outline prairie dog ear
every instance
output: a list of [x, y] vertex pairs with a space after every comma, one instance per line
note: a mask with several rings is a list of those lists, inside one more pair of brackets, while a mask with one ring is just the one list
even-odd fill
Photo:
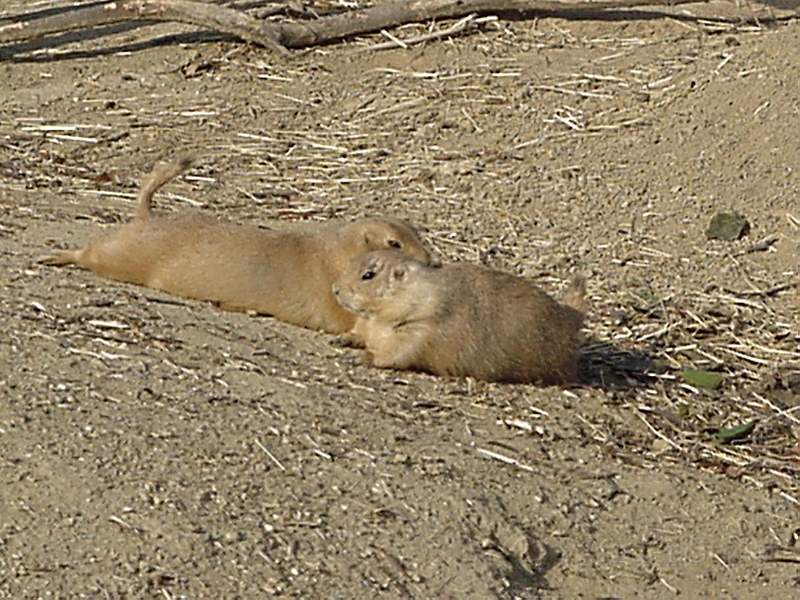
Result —
[[363, 242], [365, 247], [376, 250], [385, 249], [391, 249], [402, 250], [403, 246], [401, 242], [394, 238], [389, 238], [385, 239], [382, 233], [371, 231], [365, 231], [363, 234]]
[[419, 264], [418, 264], [412, 260], [410, 260], [395, 266], [392, 271], [392, 277], [394, 280], [401, 281], [411, 274], [419, 269]]
[[382, 243], [382, 233], [367, 225], [362, 235], [362, 240], [366, 248], [372, 249], [376, 250], [386, 248], [386, 244]]

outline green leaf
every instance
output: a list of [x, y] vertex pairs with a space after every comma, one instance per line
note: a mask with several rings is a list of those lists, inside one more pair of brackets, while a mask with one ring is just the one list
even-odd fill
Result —
[[683, 380], [688, 384], [698, 388], [709, 390], [714, 390], [718, 388], [724, 379], [724, 377], [717, 373], [702, 370], [686, 369], [682, 373]]
[[737, 240], [749, 231], [750, 225], [748, 221], [742, 216], [737, 213], [732, 212], [728, 213], [717, 213], [711, 220], [706, 231], [706, 235], [708, 239], [717, 239], [729, 241]]
[[721, 430], [713, 435], [714, 441], [721, 444], [725, 444], [748, 436], [753, 430], [758, 421], [756, 419], [735, 427]]

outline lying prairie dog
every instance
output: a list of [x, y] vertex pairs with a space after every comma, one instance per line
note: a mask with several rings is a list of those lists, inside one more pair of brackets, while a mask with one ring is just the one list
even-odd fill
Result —
[[349, 223], [326, 225], [313, 232], [280, 232], [226, 223], [204, 215], [153, 216], [150, 211], [152, 196], [162, 186], [188, 167], [190, 160], [181, 156], [175, 161], [157, 166], [142, 185], [134, 219], [106, 237], [92, 241], [83, 249], [60, 252], [40, 259], [43, 264], [57, 265], [78, 264], [108, 279], [138, 284], [184, 297], [215, 302], [225, 309], [243, 311], [250, 310], [305, 327], [336, 333], [346, 332], [354, 326], [355, 316], [340, 306], [330, 288], [346, 266], [359, 256], [374, 250], [395, 249], [425, 263], [431, 259], [417, 233], [407, 224], [397, 219], [381, 217], [362, 218]]
[[491, 381], [557, 384], [576, 380], [583, 315], [581, 309], [586, 286], [583, 278], [576, 279], [566, 295], [575, 308], [557, 302], [529, 280], [469, 263], [454, 263], [434, 268], [394, 251], [378, 251], [356, 258], [332, 287], [340, 303], [359, 317], [349, 337], [364, 344], [374, 367], [423, 370], [439, 375], [468, 376]]

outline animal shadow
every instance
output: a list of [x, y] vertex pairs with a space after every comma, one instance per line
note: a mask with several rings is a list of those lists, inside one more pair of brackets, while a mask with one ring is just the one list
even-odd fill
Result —
[[651, 385], [655, 377], [666, 372], [667, 366], [643, 349], [624, 349], [611, 342], [596, 340], [588, 338], [581, 347], [579, 359], [579, 380], [581, 384], [602, 389], [615, 390], [646, 387]]

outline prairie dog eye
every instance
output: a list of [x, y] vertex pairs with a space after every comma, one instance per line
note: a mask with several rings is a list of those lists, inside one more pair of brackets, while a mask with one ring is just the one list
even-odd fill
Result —
[[398, 249], [402, 249], [402, 245], [399, 241], [392, 239], [388, 240], [388, 245], [393, 248]]
[[376, 274], [374, 270], [370, 269], [362, 273], [361, 280], [370, 280], [374, 278]]

